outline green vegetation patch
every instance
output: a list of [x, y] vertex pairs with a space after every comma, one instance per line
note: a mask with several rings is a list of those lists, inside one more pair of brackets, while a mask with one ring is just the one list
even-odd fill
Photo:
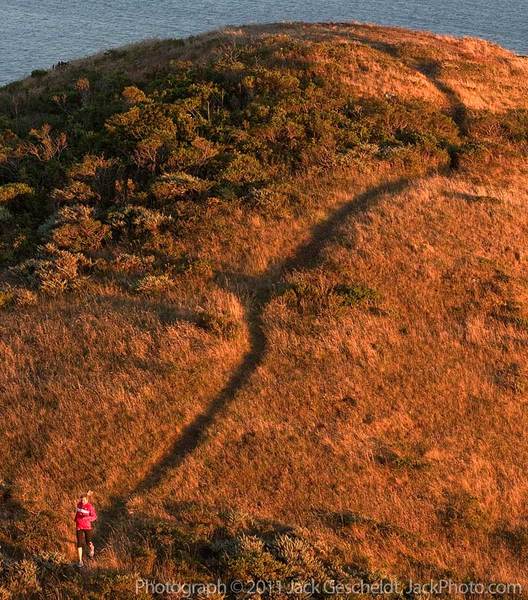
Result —
[[[39, 91], [30, 95], [11, 87], [0, 93], [0, 195], [0, 245], [10, 246], [14, 232], [23, 233], [28, 242], [3, 255], [5, 266], [15, 267], [28, 260], [60, 262], [59, 252], [81, 253], [87, 262], [97, 258], [98, 253], [112, 254], [154, 252], [170, 256], [178, 238], [206, 212], [209, 202], [223, 203], [225, 216], [239, 204], [247, 211], [280, 216], [282, 206], [289, 201], [286, 184], [293, 178], [315, 174], [343, 164], [347, 157], [366, 153], [372, 161], [402, 157], [422, 163], [425, 156], [447, 161], [447, 149], [458, 143], [458, 130], [451, 119], [431, 105], [396, 98], [354, 98], [345, 77], [330, 76], [324, 60], [337, 61], [346, 48], [340, 48], [335, 58], [327, 42], [305, 42], [271, 35], [264, 40], [238, 45], [219, 45], [201, 61], [169, 60], [138, 80], [129, 78], [125, 66], [139, 50], [113, 52], [123, 69], [70, 67], [55, 78], [38, 75]], [[339, 288], [333, 293], [346, 304], [372, 300], [367, 291]], [[178, 47], [167, 41], [173, 57]], [[108, 67], [111, 55], [100, 60]]]

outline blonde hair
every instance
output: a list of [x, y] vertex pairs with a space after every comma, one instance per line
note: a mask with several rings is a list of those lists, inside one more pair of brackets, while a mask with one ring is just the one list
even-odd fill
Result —
[[91, 499], [89, 498], [93, 497], [93, 491], [91, 490], [86, 491], [88, 492], [84, 492], [78, 497], [83, 498]]

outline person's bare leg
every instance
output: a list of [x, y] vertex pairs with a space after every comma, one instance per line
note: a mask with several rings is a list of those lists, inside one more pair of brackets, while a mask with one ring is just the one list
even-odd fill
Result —
[[94, 557], [95, 550], [93, 542], [89, 542], [88, 546], [89, 548], [89, 557], [92, 558]]
[[82, 547], [78, 547], [77, 549], [78, 553], [78, 562], [79, 566], [82, 566], [83, 564], [83, 549]]

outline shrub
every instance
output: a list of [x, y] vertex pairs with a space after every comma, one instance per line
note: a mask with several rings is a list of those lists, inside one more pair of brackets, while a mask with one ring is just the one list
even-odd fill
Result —
[[275, 581], [284, 580], [290, 577], [291, 571], [286, 564], [279, 561], [266, 549], [263, 541], [255, 536], [243, 535], [236, 540], [232, 553], [227, 555], [226, 566], [227, 576], [233, 579], [243, 581], [274, 580]]
[[209, 278], [213, 275], [213, 267], [210, 261], [201, 257], [195, 257], [184, 255], [177, 263], [174, 269], [177, 273]]
[[230, 161], [228, 165], [222, 173], [222, 179], [228, 183], [244, 185], [246, 184], [257, 183], [265, 179], [265, 170], [258, 160], [254, 157], [246, 154], [236, 153]]
[[473, 529], [485, 529], [487, 526], [487, 520], [478, 503], [476, 498], [467, 492], [461, 491], [461, 492], [447, 493], [445, 505], [438, 512], [440, 520], [443, 526], [450, 528], [459, 527]]
[[52, 126], [46, 123], [39, 128], [33, 129], [29, 132], [29, 136], [33, 141], [28, 141], [24, 144], [23, 149], [24, 154], [33, 158], [41, 162], [47, 162], [59, 157], [68, 146], [67, 137], [66, 132], [59, 132], [55, 135], [52, 134]]
[[233, 539], [227, 539], [217, 543], [221, 552], [221, 567], [224, 571], [226, 578], [247, 581], [279, 581], [285, 584], [296, 582], [302, 583], [312, 579], [321, 582], [335, 578], [337, 574], [332, 566], [326, 564], [324, 557], [306, 540], [299, 536], [290, 533], [286, 534], [250, 535], [243, 534]]
[[168, 173], [164, 175], [152, 185], [151, 190], [153, 195], [159, 203], [167, 202], [195, 197], [205, 192], [211, 187], [211, 183], [183, 172], [178, 173]]
[[12, 291], [8, 288], [3, 288], [5, 289], [0, 290], [0, 308], [2, 308], [8, 306], [12, 303], [13, 299], [13, 295]]
[[2, 223], [6, 223], [12, 220], [13, 216], [11, 212], [4, 206], [0, 205], [0, 224]]
[[62, 250], [68, 250], [72, 252], [92, 252], [98, 250], [102, 245], [104, 241], [110, 237], [110, 226], [102, 223], [98, 220], [94, 218], [94, 209], [83, 205], [75, 205], [61, 208], [50, 223], [49, 226], [51, 230], [49, 236], [50, 241], [58, 248]]
[[414, 456], [403, 454], [381, 443], [374, 456], [374, 460], [381, 465], [398, 469], [402, 469], [406, 468], [413, 469], [421, 469], [427, 466], [427, 463], [423, 460]]
[[147, 102], [148, 98], [144, 92], [135, 86], [128, 86], [124, 88], [122, 93], [122, 97], [125, 102], [128, 106], [132, 106], [143, 103]]
[[37, 303], [37, 295], [31, 290], [25, 288], [8, 286], [4, 286], [0, 291], [0, 308], [10, 306], [21, 307], [33, 305]]
[[118, 233], [127, 234], [134, 236], [154, 236], [168, 227], [172, 222], [172, 217], [157, 210], [151, 209], [141, 206], [127, 205], [122, 208], [111, 211], [108, 216], [108, 222], [113, 230]]
[[378, 293], [374, 290], [361, 284], [354, 284], [350, 285], [346, 284], [340, 284], [332, 287], [332, 292], [338, 296], [341, 303], [346, 306], [354, 306], [364, 302], [367, 303], [372, 303], [379, 299]]
[[359, 142], [375, 143], [379, 146], [396, 146], [401, 145], [418, 146], [441, 149], [450, 144], [459, 144], [459, 131], [452, 119], [422, 102], [402, 102], [396, 99], [367, 98], [349, 102], [344, 109], [344, 113], [350, 120], [350, 126], [346, 131], [346, 143], [354, 145]]
[[25, 594], [40, 591], [40, 586], [37, 574], [37, 565], [32, 560], [24, 559], [23, 560], [17, 561], [10, 566], [8, 575], [9, 587], [14, 593]]
[[528, 141], [528, 111], [519, 109], [498, 113], [485, 110], [471, 112], [470, 129], [471, 137], [462, 148], [465, 155], [483, 158], [494, 153], [526, 152]]
[[31, 76], [32, 78], [36, 78], [38, 79], [44, 77], [46, 74], [47, 76], [47, 70], [43, 69], [36, 69], [31, 72]]
[[46, 551], [40, 551], [34, 558], [37, 565], [38, 572], [40, 576], [47, 575], [56, 575], [60, 576], [63, 574], [64, 570], [68, 563], [66, 557], [61, 553], [53, 551], [50, 552]]
[[301, 312], [318, 314], [327, 311], [337, 311], [341, 308], [357, 306], [363, 304], [370, 305], [378, 299], [378, 294], [370, 288], [361, 284], [333, 284], [322, 271], [312, 273], [297, 272], [292, 278], [292, 282], [286, 293], [286, 299], [292, 301]]
[[520, 364], [515, 362], [504, 364], [504, 365], [495, 371], [494, 378], [494, 383], [505, 390], [515, 393], [522, 393], [525, 388], [525, 382]]
[[89, 93], [91, 88], [90, 81], [85, 77], [80, 77], [75, 83], [75, 87], [76, 91], [80, 93], [81, 95], [85, 95]]
[[59, 201], [69, 201], [70, 198], [80, 193], [79, 201], [83, 198], [85, 199], [81, 201], [96, 201], [108, 203], [112, 203], [115, 199], [117, 194], [116, 184], [122, 177], [123, 166], [120, 160], [116, 158], [107, 158], [101, 155], [86, 154], [80, 162], [76, 163], [69, 169], [68, 174], [69, 182], [62, 194], [56, 191], [56, 199]]
[[18, 267], [14, 271], [26, 277], [30, 283], [43, 291], [52, 295], [76, 289], [80, 286], [82, 280], [81, 276], [84, 268], [90, 264], [88, 260], [80, 253], [75, 254], [68, 251], [49, 249], [53, 251], [46, 258], [30, 259], [24, 262]]
[[508, 325], [512, 325], [520, 329], [528, 330], [528, 318], [522, 311], [522, 307], [519, 303], [509, 300], [504, 302], [498, 306], [491, 312], [491, 316], [498, 321]]
[[149, 173], [155, 173], [165, 153], [165, 149], [163, 140], [156, 136], [145, 139], [138, 142], [134, 151], [133, 152], [133, 161], [138, 168], [146, 170]]
[[11, 600], [13, 597], [11, 593], [8, 588], [0, 584], [0, 600]]
[[158, 561], [158, 555], [155, 549], [148, 546], [135, 546], [132, 551], [132, 555], [134, 566], [144, 573], [152, 573]]
[[227, 526], [231, 530], [237, 531], [245, 528], [253, 523], [253, 520], [250, 514], [236, 507], [228, 507], [221, 515]]
[[52, 199], [59, 204], [84, 203], [91, 203], [96, 201], [99, 199], [99, 195], [87, 184], [81, 181], [72, 181], [63, 188], [54, 189], [51, 195]]
[[290, 567], [293, 576], [304, 579], [311, 578], [316, 579], [325, 579], [325, 570], [322, 562], [311, 545], [301, 538], [293, 537], [289, 535], [281, 535], [276, 540], [274, 546], [280, 559]]
[[197, 324], [202, 328], [217, 336], [229, 339], [235, 336], [239, 328], [239, 324], [228, 316], [221, 314], [214, 314], [204, 310], [198, 311]]
[[495, 537], [507, 545], [511, 551], [513, 553], [518, 557], [523, 559], [528, 558], [528, 527], [524, 526], [520, 526], [513, 529], [504, 528], [500, 529], [495, 532]]
[[70, 179], [84, 182], [89, 184], [93, 182], [102, 172], [115, 171], [116, 166], [120, 165], [119, 161], [115, 158], [107, 158], [102, 155], [87, 154], [83, 156], [81, 161], [74, 164], [68, 171], [68, 175]]
[[173, 112], [169, 106], [158, 104], [143, 104], [145, 105], [131, 107], [127, 112], [115, 114], [106, 121], [106, 128], [109, 134], [115, 138], [115, 142], [124, 150], [130, 150], [133, 144], [143, 139], [157, 135], [162, 136], [167, 139], [172, 139], [177, 135], [178, 131], [177, 126], [172, 118]]
[[170, 276], [166, 274], [160, 275], [148, 275], [140, 279], [135, 283], [134, 288], [136, 292], [144, 294], [157, 294], [169, 291], [174, 288], [175, 282]]
[[113, 264], [117, 270], [128, 272], [139, 271], [152, 267], [154, 263], [155, 259], [153, 255], [143, 256], [139, 256], [134, 254], [120, 253], [115, 258]]
[[12, 183], [0, 186], [0, 204], [6, 204], [10, 203], [16, 199], [32, 196], [34, 192], [32, 187], [24, 183]]
[[282, 214], [288, 202], [288, 195], [285, 193], [277, 189], [267, 187], [265, 188], [256, 188], [252, 189], [245, 199], [246, 203], [252, 208], [263, 214], [273, 216]]
[[170, 170], [175, 171], [181, 169], [202, 169], [205, 165], [219, 154], [220, 150], [219, 145], [212, 141], [198, 136], [192, 140], [190, 144], [181, 144], [172, 150], [167, 160], [166, 167]]
[[[294, 282], [285, 292], [285, 299], [290, 303], [294, 305], [300, 313], [320, 313], [331, 308], [332, 302], [334, 298], [331, 293], [332, 286], [326, 280], [315, 280], [313, 281], [296, 275]], [[334, 301], [334, 306], [337, 306]]]

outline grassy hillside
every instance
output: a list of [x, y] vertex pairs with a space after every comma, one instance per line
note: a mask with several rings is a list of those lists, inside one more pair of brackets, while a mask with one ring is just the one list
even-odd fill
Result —
[[[517, 582], [528, 587], [527, 463], [528, 282], [526, 272], [528, 225], [528, 61], [487, 42], [361, 25], [294, 25], [237, 28], [189, 39], [145, 43], [42, 72], [0, 90], [0, 486], [0, 598], [133, 598], [138, 575], [157, 581], [349, 580]], [[83, 573], [73, 569], [73, 506], [79, 492], [94, 488], [99, 514], [96, 558]]]

